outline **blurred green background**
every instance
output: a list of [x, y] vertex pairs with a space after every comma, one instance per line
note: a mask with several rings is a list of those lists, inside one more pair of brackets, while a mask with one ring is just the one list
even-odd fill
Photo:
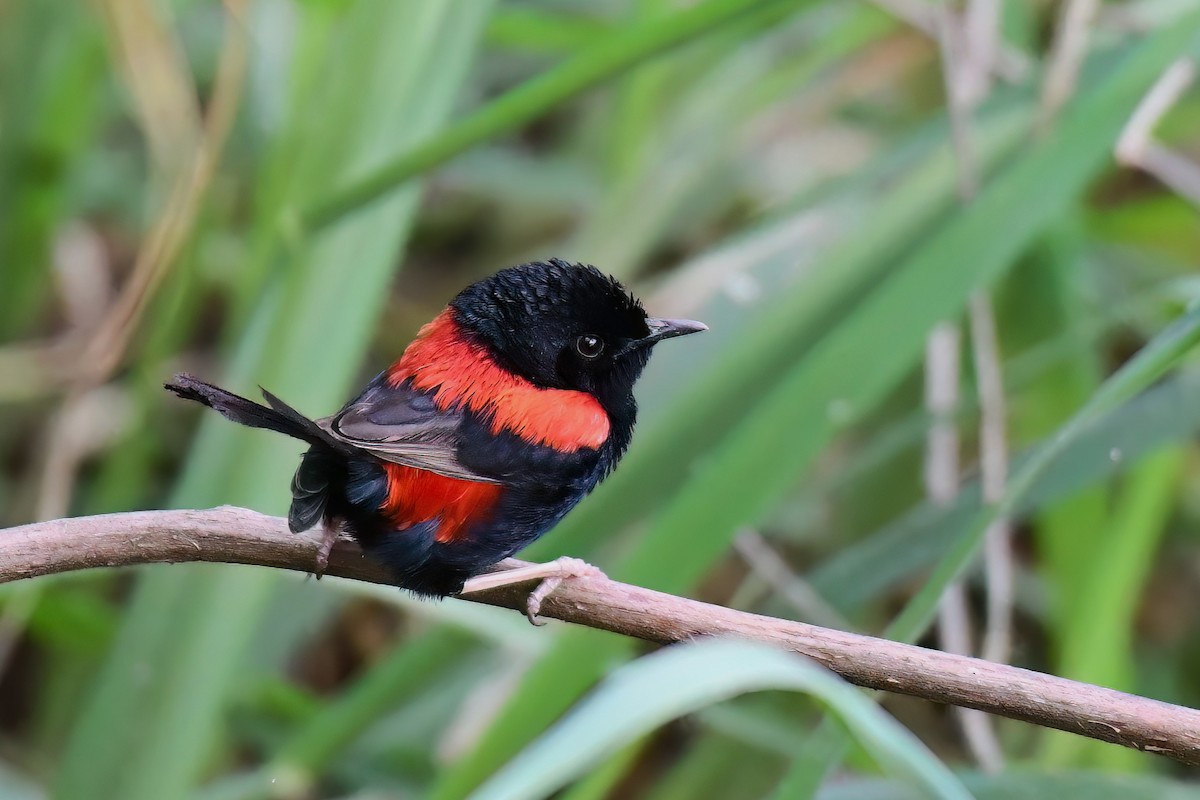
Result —
[[[837, 0], [420, 0], [0, 0], [0, 524], [131, 509], [236, 505], [282, 514], [299, 444], [234, 426], [166, 396], [161, 381], [183, 368], [250, 394], [259, 383], [313, 416], [333, 411], [462, 286], [507, 264], [554, 256], [593, 263], [633, 285], [654, 314], [705, 319], [709, 334], [660, 348], [638, 391], [643, 412], [633, 448], [615, 475], [526, 557], [584, 556], [616, 578], [756, 612], [980, 652], [1012, 663], [1193, 706], [1200, 705], [1200, 451], [1200, 368], [1183, 354], [1200, 330], [1188, 309], [1200, 296], [1200, 92], [1186, 90], [1200, 24], [1195, 0], [850, 3]], [[899, 723], [800, 662], [757, 650], [682, 649], [642, 659], [653, 647], [559, 624], [533, 629], [518, 615], [457, 601], [418, 604], [399, 591], [238, 567], [184, 565], [69, 575], [0, 587], [0, 798], [233, 798], [537, 797], [564, 783], [563, 798], [693, 798], [1126, 797], [1194, 797], [1184, 769], [1155, 756], [894, 696], [877, 699]], [[1009, 537], [984, 536], [1005, 472], [979, 463], [1012, 459]], [[1122, 134], [1137, 105], [1158, 85], [1166, 114]], [[775, 691], [726, 700], [757, 669]], [[566, 752], [583, 765], [546, 786]], [[951, 604], [938, 633], [928, 625], [943, 593]], [[608, 675], [590, 707], [577, 705]]]

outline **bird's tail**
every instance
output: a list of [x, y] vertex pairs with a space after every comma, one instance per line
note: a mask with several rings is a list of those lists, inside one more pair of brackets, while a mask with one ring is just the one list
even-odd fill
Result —
[[268, 407], [185, 374], [179, 374], [170, 382], [164, 384], [165, 388], [183, 398], [195, 401], [214, 409], [228, 419], [243, 425], [275, 431], [309, 443], [313, 447], [305, 454], [294, 478], [292, 488], [293, 500], [289, 514], [289, 525], [293, 531], [305, 530], [316, 524], [325, 514], [329, 497], [330, 484], [344, 469], [347, 448], [318, 425], [267, 391], [262, 391]]
[[337, 449], [338, 442], [315, 423], [267, 391], [261, 390], [270, 407], [232, 393], [187, 374], [178, 374], [172, 381], [164, 384], [165, 388], [183, 398], [195, 401], [214, 409], [228, 419], [246, 426], [272, 430], [315, 445], [329, 446]]

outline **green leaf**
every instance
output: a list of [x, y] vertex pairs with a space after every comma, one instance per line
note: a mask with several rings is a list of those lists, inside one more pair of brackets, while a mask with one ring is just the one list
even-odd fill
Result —
[[[1012, 770], [996, 776], [962, 775], [962, 781], [978, 800], [1062, 800], [1066, 798], [1085, 798], [1089, 800], [1129, 800], [1133, 797], [1160, 800], [1188, 800], [1195, 796], [1195, 784], [1163, 778], [1105, 775], [1092, 773], [1034, 774]], [[894, 781], [850, 779], [830, 786], [819, 793], [818, 800], [925, 800], [922, 794]]]
[[[785, 496], [833, 435], [867, 412], [915, 367], [923, 351], [925, 336], [936, 323], [959, 312], [972, 291], [998, 277], [1045, 226], [1073, 202], [1108, 161], [1110, 149], [1133, 106], [1169, 61], [1190, 43], [1195, 20], [1139, 42], [1089, 84], [1057, 131], [1026, 151], [985, 187], [975, 202], [946, 216], [927, 241], [885, 272], [879, 260], [892, 251], [865, 247], [884, 235], [868, 226], [853, 244], [860, 261], [849, 262], [862, 298], [844, 298], [844, 286], [826, 275], [834, 292], [786, 297], [798, 310], [795, 318], [767, 316], [746, 331], [744, 342], [760, 340], [771, 322], [771, 347], [800, 353], [770, 387], [739, 379], [749, 363], [762, 363], [763, 354], [744, 350], [742, 364], [707, 376], [725, 386], [717, 393], [761, 398], [700, 462], [689, 464], [684, 451], [646, 446], [659, 471], [688, 478], [610, 574], [622, 580], [675, 593], [685, 592], [725, 551], [738, 528], [755, 523]], [[433, 795], [440, 800], [459, 797], [498, 766], [628, 650], [625, 644], [570, 630], [532, 670], [474, 752], [446, 774]], [[616, 509], [635, 504], [645, 488], [621, 478], [633, 464], [623, 464], [602, 491]], [[702, 439], [707, 432], [693, 429], [697, 420], [681, 414], [671, 423], [676, 433], [687, 431]], [[781, 335], [799, 328], [815, 339], [811, 344]], [[920, 208], [904, 212], [908, 221], [930, 211]], [[611, 534], [613, 526], [599, 526], [591, 535]], [[891, 220], [885, 220], [888, 235], [896, 233]], [[818, 322], [830, 326], [824, 330], [808, 328]]]
[[1014, 473], [1000, 501], [980, 511], [966, 532], [960, 536], [932, 573], [923, 587], [888, 628], [887, 636], [904, 641], [913, 641], [921, 635], [932, 619], [944, 588], [960, 577], [970, 565], [982, 542], [986, 530], [995, 519], [1012, 516], [1026, 496], [1052, 467], [1055, 459], [1102, 417], [1144, 390], [1171, 368], [1200, 341], [1200, 306], [1186, 314], [1149, 342], [1138, 354], [1107, 380], [1079, 411], [1059, 430], [1053, 438]]
[[0, 341], [9, 341], [45, 310], [53, 285], [53, 271], [47, 268], [55, 233], [76, 210], [72, 206], [72, 186], [67, 177], [76, 171], [87, 154], [86, 148], [101, 118], [101, 88], [108, 74], [102, 35], [72, 3], [46, 1], [22, 4], [0, 10], [0, 154], [0, 250], [4, 292], [0, 292]]
[[[61, 796], [145, 800], [183, 796], [201, 775], [220, 732], [225, 703], [244, 676], [247, 654], [283, 577], [266, 571], [232, 567], [207, 566], [143, 570], [108, 660], [82, 710], [55, 781]], [[467, 0], [406, 4], [372, 0], [354, 4], [343, 18], [318, 8], [302, 19], [301, 39], [313, 44], [295, 58], [339, 65], [339, 70], [322, 72], [325, 82], [294, 98], [287, 125], [309, 132], [313, 148], [338, 143], [336, 154], [302, 152], [295, 166], [307, 175], [290, 182], [274, 201], [285, 202], [293, 192], [306, 200], [325, 190], [329, 180], [358, 171], [400, 143], [433, 133], [448, 115], [481, 33], [491, 4]], [[301, 408], [315, 412], [341, 403], [367, 347], [416, 205], [415, 187], [394, 196], [295, 255], [272, 252], [270, 280], [236, 346], [227, 380], [236, 391], [260, 382]], [[287, 485], [278, 478], [294, 469], [299, 444], [235, 426], [207, 414], [173, 502], [188, 507], [233, 503], [263, 510], [283, 510]], [[334, 114], [352, 85], [355, 114]], [[277, 209], [265, 207], [262, 220], [274, 220]], [[333, 308], [354, 310], [335, 318], [326, 313]], [[312, 380], [316, 364], [320, 364], [320, 380]], [[327, 112], [314, 119], [314, 106]]]
[[[1061, 643], [1059, 675], [1077, 680], [1126, 691], [1136, 691], [1134, 653], [1135, 618], [1174, 505], [1185, 462], [1185, 453], [1177, 447], [1162, 451], [1144, 460], [1133, 469], [1115, 502], [1107, 526], [1091, 531], [1093, 539], [1089, 558], [1079, 559], [1086, 564], [1089, 579], [1083, 586], [1072, 624], [1065, 631]], [[1056, 731], [1042, 747], [1043, 763], [1058, 769], [1066, 765], [1088, 765], [1112, 771], [1133, 771], [1148, 762], [1133, 751]]]
[[[865, 413], [911, 369], [923, 351], [925, 335], [939, 320], [955, 316], [973, 290], [994, 280], [1056, 215], [1068, 207], [1109, 159], [1112, 144], [1136, 102], [1166, 65], [1192, 43], [1198, 17], [1146, 40], [1110, 71], [1102, 86], [1079, 98], [1069, 117], [982, 190], [976, 200], [959, 211], [930, 241], [907, 259], [811, 350], [701, 464], [687, 485], [658, 517], [618, 575], [629, 581], [678, 591], [694, 581], [726, 547], [737, 528], [755, 523], [792, 488], [802, 472], [839, 429]], [[671, 561], [673, 577], [664, 588], [658, 565]]]
[[302, 777], [306, 783], [311, 782], [348, 743], [379, 718], [380, 714], [396, 707], [420, 691], [431, 678], [444, 670], [445, 664], [460, 656], [470, 642], [468, 637], [449, 628], [438, 628], [396, 646], [381, 664], [314, 716], [288, 740], [266, 771]]
[[[1118, 475], [1164, 445], [1192, 436], [1200, 429], [1200, 373], [1183, 372], [1165, 380], [1127, 404], [1096, 421], [1057, 457], [1051, 469], [1018, 506], [1018, 516], [1053, 508], [1108, 477]], [[980, 493], [977, 479], [964, 485], [950, 508], [938, 508], [925, 501], [864, 539], [840, 551], [815, 568], [808, 577], [815, 591], [845, 613], [851, 613], [930, 568], [980, 512]], [[1019, 470], [1043, 443], [1013, 458], [1013, 470]]]
[[303, 215], [302, 226], [307, 229], [318, 229], [370, 203], [415, 177], [476, 145], [528, 122], [567, 99], [648, 59], [730, 22], [748, 11], [766, 6], [779, 0], [708, 0], [667, 16], [622, 30], [605, 38], [559, 65], [510, 91], [433, 138], [425, 140], [401, 156], [374, 170], [366, 177], [312, 206]]
[[737, 641], [706, 641], [673, 647], [631, 663], [612, 675], [589, 697], [473, 794], [473, 800], [523, 800], [548, 796], [630, 741], [666, 722], [706, 706], [746, 692], [779, 689], [804, 692], [826, 706], [881, 765], [906, 777], [931, 798], [971, 798], [961, 784], [913, 735], [853, 687], [810, 660], [766, 646]]
[[[691, 281], [671, 284], [679, 291], [691, 291], [719, 266], [723, 275], [743, 276], [762, 293], [754, 301], [732, 301], [721, 295], [701, 309], [686, 309], [711, 324], [704, 341], [686, 344], [701, 354], [693, 364], [681, 356], [657, 355], [638, 390], [644, 405], [638, 434], [618, 469], [550, 534], [526, 551], [534, 559], [562, 552], [582, 553], [662, 504], [690, 477], [688, 465], [705, 457], [735, 421], [749, 414], [757, 399], [843, 320], [882, 279], [896, 269], [895, 256], [908, 251], [955, 207], [954, 158], [940, 143], [948, 133], [940, 122], [902, 144], [900, 158], [890, 153], [842, 192], [831, 193], [818, 208], [799, 210], [741, 236], [700, 260]], [[1029, 130], [1029, 111], [1009, 104], [997, 105], [979, 126], [980, 158], [990, 165], [1000, 164]], [[815, 230], [802, 240], [795, 231]], [[672, 369], [669, 357], [683, 363]], [[877, 204], [867, 200], [886, 194]]]

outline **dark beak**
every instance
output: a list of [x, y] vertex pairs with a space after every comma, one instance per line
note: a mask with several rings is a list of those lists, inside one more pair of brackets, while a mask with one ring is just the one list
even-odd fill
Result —
[[646, 321], [651, 331], [650, 335], [641, 341], [648, 344], [667, 339], [708, 330], [708, 326], [701, 322], [684, 319], [671, 319], [649, 318]]

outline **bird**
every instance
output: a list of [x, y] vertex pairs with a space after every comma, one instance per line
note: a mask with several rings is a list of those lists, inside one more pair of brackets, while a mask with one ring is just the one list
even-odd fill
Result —
[[265, 406], [182, 372], [164, 385], [170, 392], [212, 408], [231, 421], [288, 435], [307, 444], [291, 483], [290, 529], [297, 533], [322, 525], [325, 531], [314, 572], [320, 577], [337, 536], [345, 532], [389, 572], [397, 585], [427, 599], [457, 596], [516, 583], [541, 581], [528, 598], [526, 613], [534, 624], [543, 599], [564, 580], [599, 571], [574, 557], [496, 572], [493, 567], [549, 531], [615, 468], [630, 444], [638, 412], [633, 388], [659, 341], [707, 330], [701, 321], [649, 317], [641, 302], [616, 279], [593, 266], [555, 258], [505, 268], [464, 288], [356, 397], [331, 416], [308, 418], [263, 388]]

